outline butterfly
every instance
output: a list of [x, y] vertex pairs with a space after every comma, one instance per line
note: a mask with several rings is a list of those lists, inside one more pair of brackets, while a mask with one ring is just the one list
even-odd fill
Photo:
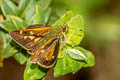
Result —
[[31, 59], [32, 63], [36, 63], [40, 65], [41, 67], [48, 68], [52, 67], [55, 63], [57, 58], [57, 55], [59, 51], [60, 43], [63, 39], [64, 41], [64, 33], [68, 31], [67, 30], [68, 26], [66, 25], [61, 26], [57, 27], [52, 27], [43, 25], [35, 24], [36, 25], [31, 25], [29, 26], [25, 29], [20, 30], [16, 30], [12, 31], [9, 33], [12, 39], [26, 50], [27, 50], [27, 52], [31, 55], [30, 57], [30, 61]]

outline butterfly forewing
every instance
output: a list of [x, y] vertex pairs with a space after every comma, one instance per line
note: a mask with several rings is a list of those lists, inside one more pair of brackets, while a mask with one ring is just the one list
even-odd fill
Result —
[[32, 25], [32, 27], [28, 29], [18, 30], [17, 30], [10, 32], [10, 34], [14, 41], [26, 49], [29, 50], [36, 46], [38, 44], [43, 40], [43, 36], [44, 38], [48, 33], [51, 28], [52, 27], [47, 27], [43, 26], [45, 27], [34, 28]]

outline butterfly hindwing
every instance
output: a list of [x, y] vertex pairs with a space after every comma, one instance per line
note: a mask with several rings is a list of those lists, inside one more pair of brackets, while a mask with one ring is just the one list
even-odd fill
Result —
[[39, 47], [38, 51], [37, 49], [34, 55], [32, 56], [31, 57], [31, 61], [34, 63], [38, 63], [40, 66], [48, 68], [54, 65], [55, 62], [57, 58], [57, 56], [59, 49], [59, 39], [57, 38], [54, 39], [50, 41], [52, 42], [50, 42], [45, 46], [43, 47], [45, 48], [40, 49]]

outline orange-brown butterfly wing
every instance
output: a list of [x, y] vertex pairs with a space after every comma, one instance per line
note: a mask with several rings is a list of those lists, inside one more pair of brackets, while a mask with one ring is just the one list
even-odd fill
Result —
[[48, 38], [45, 36], [50, 35], [49, 32], [50, 29], [51, 31], [52, 27], [47, 27], [43, 25], [44, 26], [40, 25], [32, 25], [30, 26], [26, 29], [21, 30], [17, 30], [10, 32], [10, 35], [16, 43], [17, 43], [27, 50], [29, 54], [30, 53], [32, 55], [31, 57], [31, 61], [34, 63], [36, 63], [43, 67], [48, 68], [53, 66], [57, 58], [57, 56], [59, 48], [59, 37], [55, 37], [57, 36], [49, 38]]
[[55, 38], [51, 40], [45, 47], [41, 48], [41, 47], [37, 50], [36, 51], [34, 55], [32, 57], [31, 55], [31, 60], [33, 63], [37, 63], [41, 66], [47, 68], [49, 68], [53, 66], [56, 61], [58, 52], [59, 50], [59, 38]]
[[42, 42], [42, 38], [46, 36], [48, 33], [50, 29], [53, 29], [51, 27], [47, 27], [43, 25], [44, 26], [40, 25], [33, 25], [29, 26], [27, 29], [19, 30], [12, 31], [11, 30], [10, 35], [16, 43], [17, 43], [27, 50], [29, 50], [33, 48], [35, 46], [40, 43], [41, 40]]

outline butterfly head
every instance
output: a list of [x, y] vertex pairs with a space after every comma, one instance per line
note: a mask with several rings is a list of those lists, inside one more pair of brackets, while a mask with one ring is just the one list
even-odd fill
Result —
[[62, 31], [63, 32], [67, 32], [68, 28], [67, 24], [63, 25], [60, 26], [60, 27]]

